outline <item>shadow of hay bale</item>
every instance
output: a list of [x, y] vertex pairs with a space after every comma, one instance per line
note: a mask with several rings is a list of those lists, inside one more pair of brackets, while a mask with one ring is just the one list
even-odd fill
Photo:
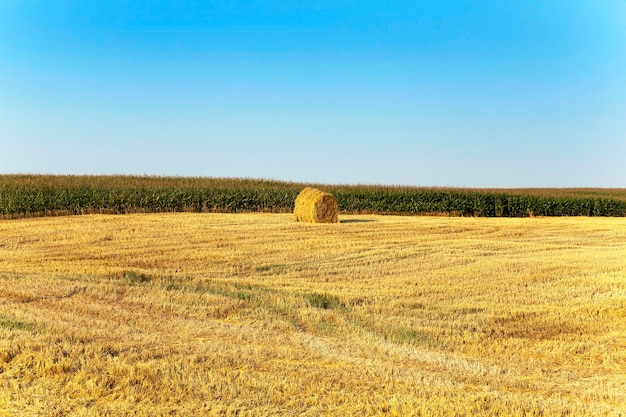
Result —
[[344, 220], [340, 220], [341, 225], [342, 224], [355, 223], [366, 223], [375, 222], [375, 220], [369, 219], [342, 219]]

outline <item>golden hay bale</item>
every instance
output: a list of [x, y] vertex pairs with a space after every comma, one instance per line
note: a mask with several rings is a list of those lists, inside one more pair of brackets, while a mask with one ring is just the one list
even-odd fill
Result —
[[338, 201], [330, 194], [307, 186], [297, 197], [295, 201], [295, 207], [294, 212], [296, 221], [300, 222], [323, 223], [338, 223]]

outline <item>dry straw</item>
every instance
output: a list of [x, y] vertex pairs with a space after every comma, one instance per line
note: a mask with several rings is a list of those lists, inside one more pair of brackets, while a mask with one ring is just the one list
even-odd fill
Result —
[[338, 201], [330, 194], [307, 186], [297, 197], [295, 201], [295, 208], [294, 212], [296, 221], [300, 222], [323, 223], [338, 223]]

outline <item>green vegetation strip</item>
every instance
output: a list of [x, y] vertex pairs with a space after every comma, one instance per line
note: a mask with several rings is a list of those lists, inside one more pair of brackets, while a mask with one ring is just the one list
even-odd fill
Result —
[[303, 184], [266, 180], [181, 177], [2, 175], [0, 179], [0, 216], [7, 218], [54, 215], [101, 213], [120, 214], [142, 212], [291, 212], [297, 194], [306, 186], [314, 186], [333, 193], [337, 199], [342, 213], [408, 214], [439, 214], [465, 216], [504, 217], [552, 216], [626, 216], [626, 189], [525, 189], [497, 190], [380, 186]]
[[0, 315], [0, 328], [11, 330], [21, 330], [26, 331], [31, 330], [35, 327], [32, 324], [19, 321], [12, 318]]

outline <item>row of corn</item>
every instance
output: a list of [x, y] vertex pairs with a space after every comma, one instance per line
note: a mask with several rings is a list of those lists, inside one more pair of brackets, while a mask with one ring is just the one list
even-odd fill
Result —
[[[293, 210], [294, 201], [300, 190], [309, 184], [300, 184], [265, 180], [168, 177], [136, 177], [114, 176], [108, 177], [25, 175], [0, 175], [0, 215], [4, 218], [50, 215], [100, 213], [163, 212], [191, 211], [196, 212], [289, 212]], [[465, 216], [504, 217], [552, 216], [626, 216], [626, 199], [616, 190], [617, 195], [597, 190], [575, 196], [567, 195], [561, 190], [555, 190], [552, 197], [546, 189], [540, 193], [513, 191], [499, 191], [444, 188], [366, 186], [319, 186], [337, 197], [341, 213], [424, 214], [443, 214]]]

